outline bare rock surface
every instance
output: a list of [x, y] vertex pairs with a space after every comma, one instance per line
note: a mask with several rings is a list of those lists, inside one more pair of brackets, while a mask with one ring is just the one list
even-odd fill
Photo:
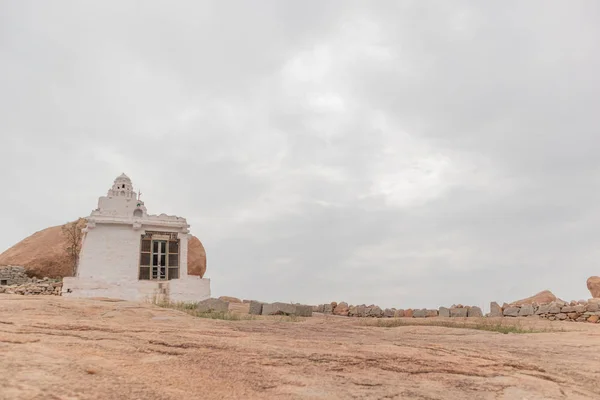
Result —
[[[495, 332], [430, 326], [437, 318], [412, 319], [410, 326], [386, 328], [365, 325], [364, 319], [324, 316], [302, 319], [297, 322], [282, 322], [280, 317], [257, 316], [255, 320], [227, 321], [193, 317], [182, 312], [140, 303], [73, 299], [51, 296], [45, 298], [0, 294], [0, 399], [115, 399], [177, 400], [194, 398], [211, 399], [378, 399], [385, 398], [428, 399], [563, 399], [576, 400], [600, 398], [597, 376], [600, 359], [600, 324], [556, 322], [529, 318], [491, 319], [503, 323], [551, 330], [546, 333], [504, 335]], [[477, 324], [490, 319], [470, 318], [467, 323]]]

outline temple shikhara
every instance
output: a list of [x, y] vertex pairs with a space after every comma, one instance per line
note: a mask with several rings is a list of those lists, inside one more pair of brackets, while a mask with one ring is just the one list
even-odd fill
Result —
[[158, 298], [173, 301], [201, 301], [210, 297], [210, 280], [188, 274], [188, 254], [189, 226], [185, 218], [163, 214], [157, 215], [148, 214], [144, 203], [134, 190], [130, 178], [123, 174], [116, 178], [107, 195], [99, 198], [98, 206], [87, 219], [76, 276], [63, 278], [62, 296], [79, 297], [104, 297], [138, 301]]

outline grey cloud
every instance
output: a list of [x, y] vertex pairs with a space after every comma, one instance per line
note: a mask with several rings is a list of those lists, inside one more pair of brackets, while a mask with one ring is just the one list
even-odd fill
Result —
[[[586, 297], [585, 278], [599, 273], [594, 238], [598, 237], [599, 171], [595, 112], [598, 108], [598, 5], [581, 2], [484, 3], [469, 1], [430, 5], [420, 2], [301, 2], [226, 3], [222, 2], [121, 2], [118, 7], [109, 3], [56, 1], [51, 3], [5, 2], [0, 6], [0, 162], [4, 190], [0, 215], [6, 229], [0, 235], [0, 248], [6, 248], [38, 229], [88, 214], [117, 174], [127, 172], [142, 191], [149, 211], [185, 215], [206, 246], [214, 293], [274, 300], [312, 302], [338, 300], [408, 307], [511, 300], [547, 288], [566, 298]], [[441, 190], [429, 192], [418, 182], [439, 172], [422, 158], [448, 158], [451, 168], [432, 184]], [[310, 99], [326, 92], [339, 97], [339, 105], [314, 105]], [[385, 179], [402, 183], [392, 196], [376, 190]]]

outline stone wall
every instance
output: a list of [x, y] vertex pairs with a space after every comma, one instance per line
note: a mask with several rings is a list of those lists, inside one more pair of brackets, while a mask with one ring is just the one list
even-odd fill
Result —
[[16, 285], [4, 286], [0, 286], [0, 293], [9, 294], [32, 295], [53, 295], [60, 296], [62, 289], [62, 282], [63, 281], [45, 278], [43, 279], [31, 278], [27, 282]]
[[502, 306], [495, 302], [490, 303], [490, 312], [487, 316], [494, 317], [536, 317], [551, 320], [555, 320], [596, 323], [600, 323], [600, 299], [590, 299], [586, 301], [573, 301], [569, 303], [559, 300], [544, 304], [514, 305], [505, 304]]
[[350, 305], [344, 302], [331, 302], [333, 303], [313, 306], [313, 312], [343, 316], [354, 317], [389, 318], [414, 318], [449, 317], [483, 317], [482, 311], [479, 307], [475, 307], [459, 305], [454, 305], [448, 308], [444, 307], [437, 309], [403, 309], [389, 308], [383, 309], [375, 305], [360, 305], [356, 306]]
[[29, 278], [26, 274], [25, 268], [21, 266], [6, 266], [4, 267], [0, 267], [0, 286], [16, 285], [28, 282]]
[[[505, 304], [501, 306], [493, 301], [490, 306], [491, 311], [486, 317], [535, 317], [550, 320], [572, 321], [581, 322], [600, 323], [600, 299], [590, 299], [586, 301], [574, 301], [567, 303], [559, 300], [546, 304], [513, 305]], [[342, 302], [331, 302], [333, 303], [313, 306], [313, 311], [319, 313], [352, 317], [391, 318], [430, 318], [434, 317], [457, 318], [469, 318], [484, 317], [481, 307], [472, 306], [454, 305], [450, 307], [439, 307], [439, 309], [382, 309], [374, 304], [369, 306], [363, 305], [355, 306]]]

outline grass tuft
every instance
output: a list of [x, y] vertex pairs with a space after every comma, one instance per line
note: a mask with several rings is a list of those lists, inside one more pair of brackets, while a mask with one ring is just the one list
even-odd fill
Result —
[[199, 318], [217, 319], [222, 320], [232, 321], [251, 320], [255, 319], [255, 316], [246, 314], [240, 314], [221, 311], [217, 312], [217, 311], [202, 312], [197, 309], [198, 303], [192, 302], [179, 302], [157, 301], [154, 299], [152, 303], [162, 308], [166, 308], [178, 310]]
[[366, 321], [365, 325], [379, 327], [389, 328], [405, 326], [435, 326], [451, 328], [479, 330], [507, 334], [526, 334], [535, 333], [556, 332], [556, 329], [542, 329], [522, 327], [519, 321], [515, 321], [515, 323], [503, 324], [505, 323], [494, 321], [479, 321], [475, 322], [461, 321], [446, 321], [434, 320], [419, 322], [415, 320], [405, 319], [399, 319], [379, 319], [372, 321]]

